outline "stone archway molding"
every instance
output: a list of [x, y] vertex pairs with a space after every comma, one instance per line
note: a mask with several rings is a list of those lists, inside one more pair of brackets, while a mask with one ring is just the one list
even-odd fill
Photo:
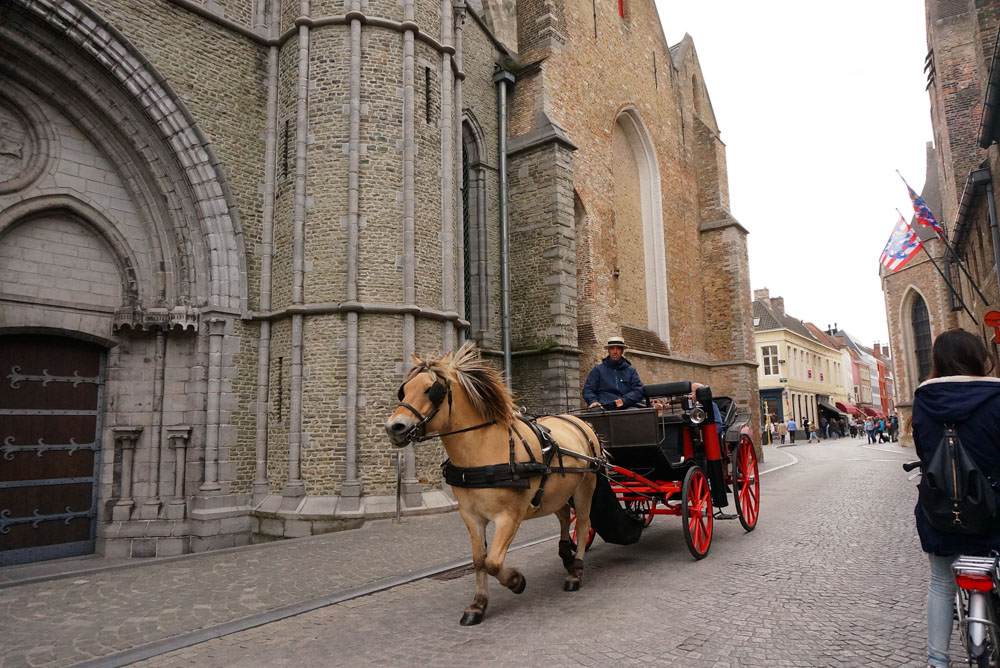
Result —
[[81, 0], [11, 0], [12, 4], [44, 23], [89, 56], [133, 96], [137, 104], [160, 132], [160, 138], [173, 152], [189, 186], [210, 257], [210, 307], [243, 312], [247, 307], [247, 281], [243, 237], [234, 200], [209, 142], [180, 98], [152, 65], [125, 37]]
[[[29, 153], [27, 160], [18, 174], [12, 178], [0, 182], [0, 195], [24, 189], [42, 175], [53, 158], [53, 152], [59, 149], [55, 132], [43, 113], [28, 94], [12, 82], [5, 82], [8, 90], [0, 90], [0, 109], [6, 108], [23, 119], [26, 125], [26, 147], [16, 147]], [[4, 143], [4, 137], [0, 134], [0, 146]]]
[[140, 298], [136, 273], [136, 260], [133, 252], [124, 236], [120, 232], [103, 214], [84, 202], [68, 194], [40, 196], [21, 201], [0, 211], [0, 240], [15, 227], [47, 214], [59, 215], [68, 213], [73, 220], [89, 228], [111, 247], [123, 284], [124, 305], [139, 305]]

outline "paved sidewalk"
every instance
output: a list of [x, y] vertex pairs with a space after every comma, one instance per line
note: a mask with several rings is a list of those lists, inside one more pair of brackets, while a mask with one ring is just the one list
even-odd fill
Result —
[[[304, 601], [466, 558], [470, 555], [469, 537], [464, 524], [456, 513], [408, 518], [400, 526], [385, 520], [369, 522], [361, 529], [165, 560], [123, 564], [95, 558], [72, 560], [30, 568], [8, 567], [0, 570], [7, 583], [28, 577], [71, 575], [43, 581], [30, 581], [0, 589], [0, 629], [4, 629], [0, 666], [65, 666]], [[517, 536], [517, 543], [558, 535], [558, 520], [550, 517], [524, 523]], [[110, 565], [114, 567], [92, 572], [80, 571]]]

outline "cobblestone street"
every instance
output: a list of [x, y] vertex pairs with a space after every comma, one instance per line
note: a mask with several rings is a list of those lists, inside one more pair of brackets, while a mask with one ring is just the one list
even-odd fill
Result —
[[[893, 445], [863, 447], [861, 440], [843, 440], [767, 450], [762, 483], [761, 517], [756, 531], [746, 535], [737, 521], [717, 522], [710, 555], [700, 563], [690, 559], [677, 518], [658, 518], [636, 546], [620, 547], [597, 541], [587, 559], [587, 575], [580, 593], [562, 592], [563, 573], [552, 540], [514, 551], [507, 562], [523, 570], [529, 586], [518, 597], [491, 581], [491, 601], [485, 622], [478, 627], [460, 628], [458, 619], [473, 595], [474, 577], [469, 570], [452, 571], [208, 640], [140, 663], [145, 666], [238, 665], [548, 665], [647, 664], [689, 666], [857, 666], [922, 665], [923, 657], [923, 604], [927, 568], [912, 522], [913, 484], [899, 466], [913, 454]], [[3, 666], [65, 665], [186, 633], [367, 582], [468, 557], [467, 538], [457, 515], [412, 519], [403, 528], [381, 524], [358, 531], [15, 586], [0, 589], [0, 627], [5, 628]], [[520, 541], [555, 533], [553, 518], [524, 525]]]

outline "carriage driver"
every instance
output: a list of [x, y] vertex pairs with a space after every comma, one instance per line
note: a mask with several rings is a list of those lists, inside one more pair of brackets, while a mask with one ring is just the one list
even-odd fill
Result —
[[626, 347], [622, 337], [613, 337], [608, 340], [606, 347], [608, 354], [602, 361], [591, 370], [586, 379], [582, 393], [588, 407], [628, 408], [643, 400], [643, 385], [636, 370], [623, 355]]

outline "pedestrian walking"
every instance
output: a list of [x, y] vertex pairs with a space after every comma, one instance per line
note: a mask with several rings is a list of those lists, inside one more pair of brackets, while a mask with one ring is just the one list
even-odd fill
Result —
[[856, 438], [858, 430], [857, 423], [853, 415], [849, 420], [849, 426], [850, 434], [851, 438]]
[[788, 428], [785, 422], [779, 422], [777, 426], [779, 439], [781, 444], [784, 445], [786, 442], [786, 437], [788, 433]]
[[[912, 433], [917, 454], [925, 466], [931, 461], [942, 440], [945, 425], [954, 426], [964, 450], [982, 471], [1000, 470], [1000, 431], [996, 427], [1000, 422], [1000, 378], [986, 377], [994, 365], [979, 337], [960, 329], [951, 329], [939, 335], [932, 346], [932, 368], [929, 378], [915, 390], [912, 411]], [[949, 666], [949, 648], [953, 624], [953, 607], [956, 585], [951, 565], [957, 555], [988, 556], [991, 550], [1000, 550], [1000, 531], [983, 534], [955, 534], [940, 532], [932, 527], [918, 504], [915, 509], [916, 525], [922, 549], [928, 556], [930, 567], [927, 603], [927, 662], [930, 667]]]
[[876, 442], [875, 431], [875, 422], [871, 417], [867, 417], [864, 423], [864, 429], [868, 437], [868, 443], [872, 444]]
[[821, 417], [819, 422], [820, 430], [820, 434], [822, 434], [823, 438], [830, 439], [830, 429], [831, 423], [825, 416]]
[[846, 436], [848, 432], [847, 429], [847, 422], [845, 418], [841, 418], [839, 421], [839, 433], [838, 438]]
[[890, 417], [889, 424], [889, 428], [890, 438], [892, 442], [898, 442], [898, 429], [899, 425], [898, 421], [898, 417], [895, 413]]
[[808, 438], [807, 442], [811, 443], [814, 439], [818, 444], [820, 441], [817, 425], [815, 423], [809, 426], [811, 427], [807, 428]]
[[886, 430], [886, 424], [884, 419], [879, 419], [877, 423], [876, 430], [878, 437], [878, 442], [883, 443], [888, 442], [888, 438]]
[[771, 422], [769, 426], [770, 444], [775, 444], [777, 439], [778, 433], [778, 427], [775, 422]]
[[790, 440], [790, 444], [795, 444], [796, 432], [798, 428], [796, 421], [792, 418], [788, 420], [786, 427]]

